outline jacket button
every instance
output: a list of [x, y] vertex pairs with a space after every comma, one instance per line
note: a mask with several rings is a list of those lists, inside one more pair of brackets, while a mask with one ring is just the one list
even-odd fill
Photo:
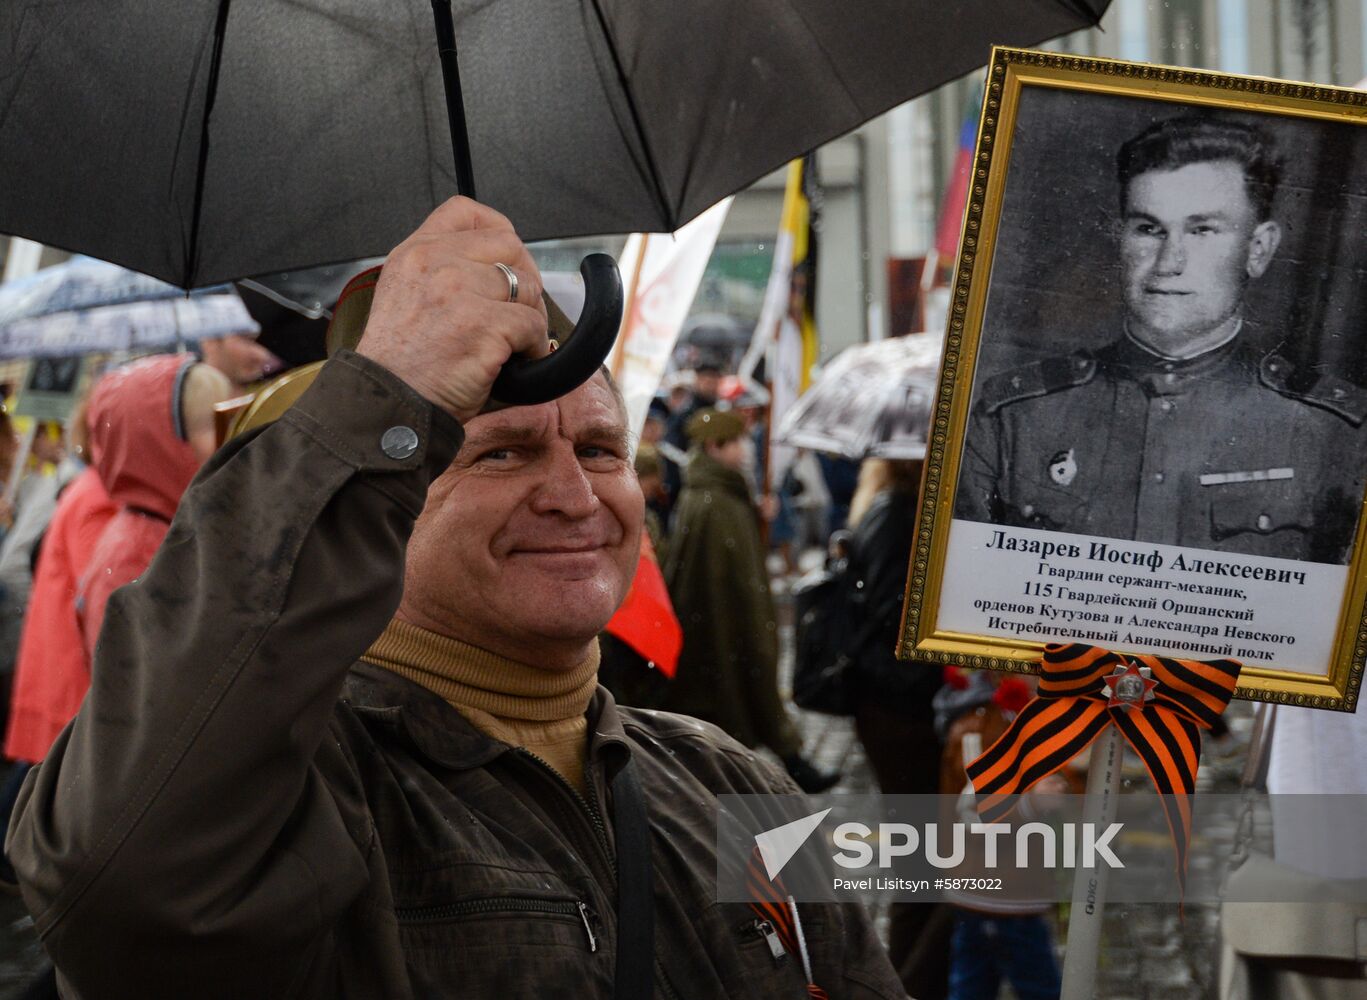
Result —
[[407, 459], [415, 453], [419, 444], [419, 436], [413, 429], [407, 426], [399, 425], [387, 429], [382, 436], [380, 444], [382, 452], [389, 458], [396, 460]]

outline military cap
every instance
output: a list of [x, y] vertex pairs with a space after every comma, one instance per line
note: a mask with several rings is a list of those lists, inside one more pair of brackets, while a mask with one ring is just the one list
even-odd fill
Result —
[[686, 431], [691, 442], [700, 443], [707, 441], [722, 442], [743, 436], [745, 430], [744, 422], [740, 416], [733, 412], [709, 408], [698, 411], [688, 422]]
[[663, 471], [662, 461], [656, 448], [649, 444], [640, 444], [634, 459], [634, 470], [638, 478], [662, 475]]

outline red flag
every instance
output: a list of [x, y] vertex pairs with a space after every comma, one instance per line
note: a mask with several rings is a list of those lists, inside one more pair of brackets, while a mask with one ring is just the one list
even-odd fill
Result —
[[632, 647], [636, 652], [650, 661], [667, 677], [674, 677], [683, 641], [682, 628], [676, 616], [648, 535], [644, 530], [641, 534], [641, 552], [633, 583], [624, 601], [606, 627], [606, 631]]
[[936, 250], [941, 266], [955, 267], [961, 228], [968, 201], [969, 183], [972, 174], [974, 151], [978, 122], [977, 106], [972, 103], [961, 128], [958, 154], [944, 196], [936, 237]]

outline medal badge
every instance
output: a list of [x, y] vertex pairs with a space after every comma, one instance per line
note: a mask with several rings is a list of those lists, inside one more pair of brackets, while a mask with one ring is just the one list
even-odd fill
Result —
[[1051, 480], [1058, 485], [1067, 486], [1071, 484], [1076, 476], [1078, 469], [1075, 459], [1075, 452], [1073, 448], [1055, 454], [1048, 463], [1048, 469]]
[[1132, 661], [1123, 666], [1118, 666], [1113, 673], [1102, 679], [1109, 697], [1107, 708], [1143, 709], [1145, 703], [1154, 700], [1154, 689], [1158, 686], [1158, 682], [1152, 679], [1150, 669], [1137, 667]]

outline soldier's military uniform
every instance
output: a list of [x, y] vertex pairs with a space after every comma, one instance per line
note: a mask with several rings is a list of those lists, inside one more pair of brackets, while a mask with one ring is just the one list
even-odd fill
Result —
[[1162, 360], [1125, 337], [1099, 351], [1043, 360], [984, 380], [974, 401], [956, 505], [956, 517], [986, 522], [1317, 562], [1346, 563], [1364, 492], [1363, 422], [1367, 415], [1367, 390], [1329, 375], [1306, 382], [1278, 352], [1260, 358], [1240, 335], [1223, 347], [1188, 361]]

